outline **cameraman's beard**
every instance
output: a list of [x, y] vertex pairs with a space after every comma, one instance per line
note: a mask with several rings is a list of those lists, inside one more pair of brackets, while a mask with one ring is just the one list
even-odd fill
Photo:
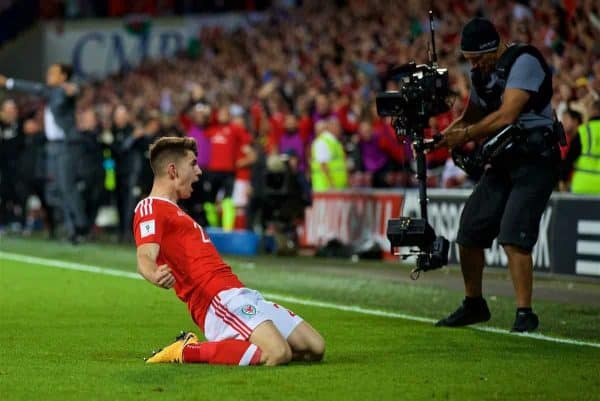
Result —
[[472, 82], [475, 87], [486, 87], [487, 85], [490, 81], [491, 77], [491, 73], [489, 73], [485, 72], [479, 68], [474, 68], [472, 69], [471, 70], [471, 78]]

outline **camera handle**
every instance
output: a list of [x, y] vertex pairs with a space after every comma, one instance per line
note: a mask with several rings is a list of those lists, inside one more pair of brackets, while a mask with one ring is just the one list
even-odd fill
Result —
[[414, 135], [413, 138], [417, 138], [413, 142], [413, 146], [416, 154], [417, 170], [417, 174], [416, 174], [419, 186], [419, 199], [421, 218], [428, 220], [427, 207], [428, 200], [427, 195], [427, 184], [426, 157], [425, 152], [428, 151], [433, 150], [436, 143], [437, 143], [442, 139], [442, 135], [438, 133], [433, 136], [433, 140], [426, 142], [423, 135]]

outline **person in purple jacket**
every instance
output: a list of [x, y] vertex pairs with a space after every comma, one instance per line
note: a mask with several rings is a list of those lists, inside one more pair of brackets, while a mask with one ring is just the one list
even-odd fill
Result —
[[[210, 154], [210, 140], [206, 137], [205, 133], [209, 120], [211, 111], [210, 106], [204, 103], [197, 103], [189, 111], [192, 124], [187, 133], [187, 136], [195, 138], [197, 146], [197, 163], [201, 170], [205, 171], [208, 165]], [[201, 225], [206, 225], [206, 216], [202, 205], [208, 200], [208, 194], [203, 189], [203, 182], [202, 178], [193, 184], [193, 191], [191, 197], [183, 202], [182, 206], [187, 210], [191, 217]]]
[[279, 145], [279, 153], [284, 154], [292, 152], [298, 159], [298, 169], [302, 174], [306, 169], [306, 159], [305, 144], [298, 130], [298, 126], [297, 117], [292, 113], [286, 115], [284, 122], [285, 131], [280, 140]]
[[393, 179], [392, 174], [397, 163], [402, 163], [404, 159], [403, 149], [398, 143], [394, 142], [394, 138], [386, 138], [384, 132], [374, 131], [372, 124], [367, 120], [362, 120], [359, 125], [359, 147], [363, 171], [371, 175], [372, 179], [372, 186], [378, 188], [383, 188], [393, 186]]

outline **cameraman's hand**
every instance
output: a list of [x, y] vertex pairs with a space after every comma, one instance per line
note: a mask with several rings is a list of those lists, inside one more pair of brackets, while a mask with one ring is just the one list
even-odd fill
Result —
[[453, 129], [446, 131], [442, 134], [442, 139], [437, 143], [435, 147], [438, 148], [442, 147], [446, 147], [451, 149], [463, 144], [468, 141], [467, 133], [465, 128], [453, 128]]

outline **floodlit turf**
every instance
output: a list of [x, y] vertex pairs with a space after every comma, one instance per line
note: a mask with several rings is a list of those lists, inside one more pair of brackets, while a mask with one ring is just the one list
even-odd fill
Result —
[[[467, 329], [437, 329], [428, 324], [289, 303], [285, 304], [303, 316], [322, 332], [327, 342], [325, 363], [315, 365], [297, 364], [279, 368], [193, 365], [144, 365], [141, 359], [151, 351], [167, 343], [182, 329], [194, 329], [185, 306], [169, 291], [160, 290], [141, 280], [59, 269], [0, 258], [0, 400], [290, 400], [488, 400], [599, 400], [600, 386], [600, 348], [568, 345]], [[249, 285], [272, 292], [310, 299], [435, 317], [440, 314], [430, 303], [457, 299], [457, 293], [411, 286], [413, 294], [403, 294], [404, 286], [382, 281], [320, 274], [310, 269], [288, 270], [273, 259], [273, 263], [250, 264], [234, 263], [235, 269]], [[73, 248], [62, 244], [2, 239], [0, 250], [132, 271], [134, 267], [134, 248], [94, 245]], [[559, 324], [544, 334], [560, 335], [577, 334], [575, 338], [598, 342], [598, 308], [548, 304], [544, 308], [555, 306], [563, 317], [569, 315], [577, 327], [561, 332]], [[506, 310], [494, 324], [500, 326], [508, 317], [510, 300], [500, 299], [493, 306], [494, 310]]]

